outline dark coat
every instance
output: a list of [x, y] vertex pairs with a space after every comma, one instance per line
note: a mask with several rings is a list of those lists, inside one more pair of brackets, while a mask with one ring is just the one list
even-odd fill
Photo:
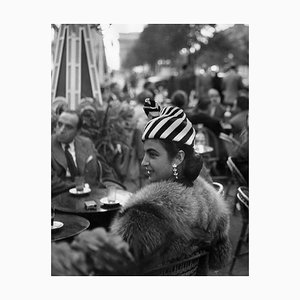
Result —
[[231, 247], [228, 235], [229, 227], [229, 213], [226, 204], [220, 195], [216, 193], [215, 189], [199, 176], [194, 183], [194, 187], [187, 187], [172, 181], [166, 181], [150, 184], [134, 194], [122, 209], [119, 214], [112, 223], [111, 228], [112, 231], [122, 236], [124, 240], [128, 243], [134, 255], [137, 259], [145, 257], [152, 254], [163, 245], [167, 244], [167, 250], [161, 255], [159, 261], [154, 264], [163, 264], [175, 259], [179, 259], [183, 256], [193, 251], [193, 245], [203, 246], [209, 244], [209, 267], [215, 269], [221, 268], [226, 264], [230, 254]]
[[193, 125], [199, 124], [201, 123], [202, 124], [207, 128], [211, 130], [217, 136], [219, 136], [220, 132], [223, 130], [221, 125], [218, 119], [212, 117], [206, 113], [196, 110], [192, 112], [186, 112], [186, 115]]
[[[93, 144], [91, 140], [88, 138], [80, 136], [76, 136], [74, 140], [77, 167], [80, 175], [84, 177], [86, 182], [91, 186], [97, 186], [101, 179], [101, 175], [100, 166], [97, 159], [97, 153]], [[60, 191], [63, 191], [75, 186], [75, 183], [69, 182], [66, 178], [67, 163], [64, 151], [61, 145], [57, 140], [56, 136], [54, 134], [52, 137], [51, 150], [51, 160], [52, 182], [52, 194], [56, 194]]]

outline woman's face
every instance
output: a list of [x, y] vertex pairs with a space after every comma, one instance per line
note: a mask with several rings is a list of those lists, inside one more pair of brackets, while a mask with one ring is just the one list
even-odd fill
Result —
[[149, 139], [144, 141], [144, 148], [145, 154], [142, 162], [142, 166], [146, 168], [147, 175], [149, 178], [150, 182], [155, 182], [172, 178], [173, 174], [172, 165], [172, 161], [169, 159], [167, 151], [165, 149], [158, 140], [153, 139]]

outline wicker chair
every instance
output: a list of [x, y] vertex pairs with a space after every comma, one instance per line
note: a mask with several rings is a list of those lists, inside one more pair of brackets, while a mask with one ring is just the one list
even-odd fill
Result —
[[193, 254], [191, 257], [174, 262], [146, 271], [143, 275], [148, 276], [206, 276], [208, 272], [208, 253], [205, 249]]

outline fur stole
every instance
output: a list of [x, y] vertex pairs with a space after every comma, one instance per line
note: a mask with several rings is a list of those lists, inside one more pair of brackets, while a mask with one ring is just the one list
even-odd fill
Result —
[[228, 236], [229, 226], [229, 212], [225, 203], [221, 196], [217, 193], [213, 187], [199, 176], [192, 187], [187, 187], [173, 181], [165, 181], [149, 184], [134, 194], [122, 209], [111, 225], [111, 230], [121, 235], [126, 242], [128, 242], [135, 257], [144, 257], [153, 253], [164, 245], [164, 251], [160, 256], [162, 262], [169, 261], [178, 258], [192, 250], [192, 244], [200, 246], [209, 245], [209, 264], [210, 268], [216, 269], [224, 266], [230, 254], [230, 244]]

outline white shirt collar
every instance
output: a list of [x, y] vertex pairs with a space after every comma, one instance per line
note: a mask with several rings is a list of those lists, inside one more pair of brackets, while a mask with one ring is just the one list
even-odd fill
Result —
[[[70, 152], [74, 152], [75, 150], [74, 139], [73, 141], [69, 143], [70, 148], [69, 149]], [[63, 150], [65, 150], [66, 143], [61, 143]]]

